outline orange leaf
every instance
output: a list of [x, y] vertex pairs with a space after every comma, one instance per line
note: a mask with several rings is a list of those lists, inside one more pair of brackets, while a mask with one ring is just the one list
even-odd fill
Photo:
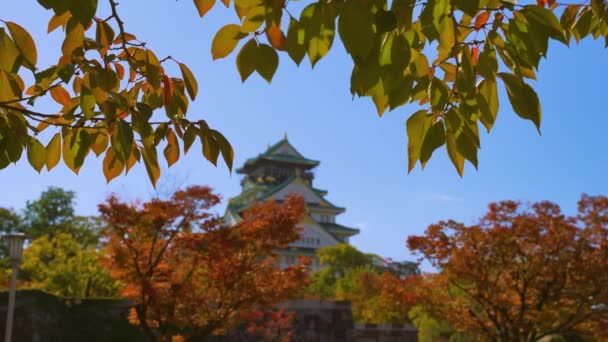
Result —
[[279, 27], [275, 23], [274, 22], [266, 32], [268, 40], [274, 49], [285, 51], [287, 48], [287, 38]]
[[53, 99], [58, 103], [62, 105], [66, 106], [71, 104], [71, 97], [67, 91], [62, 87], [61, 86], [57, 86], [57, 87], [52, 88], [50, 92]]
[[165, 74], [162, 74], [163, 84], [164, 84], [163, 89], [163, 104], [167, 107], [172, 100], [174, 85], [170, 78]]
[[485, 25], [489, 17], [489, 13], [487, 11], [479, 14], [476, 18], [474, 25], [475, 30], [478, 31]]
[[538, 6], [540, 6], [545, 7], [547, 3], [547, 0], [538, 0], [536, 1]]
[[120, 79], [122, 80], [124, 78], [124, 74], [125, 72], [124, 68], [121, 64], [117, 63], [114, 63], [115, 68], [119, 78]]
[[479, 54], [479, 48], [476, 46], [471, 49], [471, 60], [473, 64], [475, 64], [477, 63], [477, 59]]
[[194, 3], [198, 11], [200, 17], [202, 17], [214, 6], [215, 2], [215, 0], [194, 0]]

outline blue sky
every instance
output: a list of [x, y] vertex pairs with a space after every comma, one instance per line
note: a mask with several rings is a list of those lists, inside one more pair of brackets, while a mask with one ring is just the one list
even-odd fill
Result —
[[[240, 167], [246, 158], [256, 155], [287, 133], [291, 142], [307, 157], [322, 161], [316, 172], [316, 187], [329, 190], [328, 200], [348, 209], [338, 220], [343, 224], [359, 227], [362, 233], [351, 241], [357, 248], [396, 259], [412, 259], [404, 245], [407, 235], [421, 234], [430, 223], [450, 218], [473, 224], [483, 214], [488, 202], [506, 199], [528, 201], [551, 200], [560, 204], [566, 213], [574, 213], [580, 194], [608, 194], [608, 157], [605, 130], [608, 124], [605, 81], [608, 77], [608, 50], [603, 49], [603, 42], [587, 40], [569, 49], [557, 42], [550, 45], [549, 60], [543, 61], [535, 83], [543, 108], [542, 137], [537, 133], [532, 123], [519, 119], [513, 112], [504, 93], [496, 125], [490, 135], [482, 134], [479, 171], [467, 165], [463, 179], [458, 176], [444, 150], [437, 151], [423, 172], [418, 167], [407, 176], [405, 119], [418, 108], [414, 106], [402, 107], [379, 118], [370, 99], [352, 99], [349, 90], [351, 63], [338, 39], [330, 53], [312, 69], [306, 60], [299, 69], [286, 55], [280, 55], [280, 66], [271, 86], [254, 74], [245, 84], [241, 83], [236, 68], [234, 55], [215, 62], [211, 60], [210, 45], [215, 32], [223, 25], [238, 20], [231, 10], [218, 5], [201, 21], [190, 0], [177, 1], [122, 1], [119, 8], [128, 32], [134, 33], [161, 57], [169, 55], [189, 65], [199, 80], [199, 97], [190, 107], [190, 118], [202, 118], [228, 137], [236, 151], [235, 165]], [[95, 214], [97, 205], [112, 191], [127, 199], [148, 198], [155, 193], [142, 165], [106, 185], [99, 161], [90, 156], [79, 175], [75, 175], [62, 164], [51, 172], [36, 173], [25, 160], [0, 171], [0, 206], [22, 209], [26, 201], [37, 198], [41, 191], [53, 184], [77, 192], [78, 214]], [[222, 166], [215, 168], [203, 159], [198, 145], [169, 170], [164, 168], [158, 191], [162, 193], [188, 184], [209, 184], [226, 198], [238, 195], [240, 177]], [[34, 1], [13, 1], [10, 8], [4, 7], [0, 19], [18, 22], [30, 31], [37, 41], [41, 65], [49, 65], [58, 59], [62, 35], [58, 32], [46, 36], [46, 25], [51, 16]], [[51, 104], [41, 103], [41, 112], [56, 110]]]

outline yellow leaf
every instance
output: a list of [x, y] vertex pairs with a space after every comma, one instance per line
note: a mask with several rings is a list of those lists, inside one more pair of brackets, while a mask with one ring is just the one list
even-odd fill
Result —
[[48, 24], [47, 34], [48, 33], [50, 33], [60, 26], [61, 26], [65, 29], [67, 23], [71, 16], [71, 14], [69, 11], [65, 11], [63, 14], [59, 15], [54, 15], [50, 20]]
[[169, 130], [167, 137], [167, 144], [163, 152], [166, 159], [169, 167], [173, 165], [174, 163], [178, 161], [180, 153], [178, 140], [173, 130]]
[[46, 163], [47, 155], [46, 150], [42, 144], [35, 138], [31, 137], [27, 147], [27, 154], [28, 160], [34, 169], [39, 173]]
[[61, 155], [61, 138], [60, 133], [57, 133], [51, 140], [46, 147], [47, 160], [46, 161], [47, 170], [49, 171], [55, 167], [58, 163], [60, 159]]
[[240, 40], [247, 35], [241, 32], [240, 26], [233, 24], [228, 24], [220, 29], [216, 34], [212, 42], [211, 50], [213, 59], [223, 58], [229, 55], [234, 49]]
[[120, 159], [116, 157], [114, 153], [112, 148], [108, 148], [105, 156], [103, 162], [103, 172], [107, 182], [109, 183], [112, 179], [116, 178], [121, 173], [124, 168], [124, 165]]
[[33, 39], [29, 33], [23, 28], [17, 24], [10, 22], [5, 22], [19, 50], [26, 61], [26, 65], [29, 69], [34, 70], [37, 62], [37, 52], [35, 44]]

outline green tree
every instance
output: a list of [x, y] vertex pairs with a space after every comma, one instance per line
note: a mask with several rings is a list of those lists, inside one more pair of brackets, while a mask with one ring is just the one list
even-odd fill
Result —
[[[280, 51], [299, 65], [306, 55], [313, 67], [330, 51], [336, 37], [341, 40], [353, 63], [350, 88], [352, 95], [371, 98], [379, 114], [416, 102], [423, 107], [411, 115], [407, 121], [409, 171], [419, 162], [424, 167], [436, 149], [444, 146], [458, 173], [462, 175], [465, 160], [477, 167], [480, 142], [479, 124], [489, 132], [494, 125], [499, 106], [498, 85], [503, 84], [514, 112], [540, 129], [541, 109], [539, 98], [527, 80], [534, 80], [541, 58], [547, 58], [550, 39], [568, 45], [588, 37], [603, 39], [608, 47], [608, 6], [606, 1], [571, 2], [541, 1], [519, 4], [514, 0], [392, 0], [366, 0], [311, 1], [298, 13], [293, 2], [281, 0], [222, 0], [223, 5], [235, 7], [236, 22], [225, 25], [215, 35], [210, 49], [213, 59], [225, 58], [241, 45], [236, 57], [237, 68], [243, 82], [255, 72], [270, 83], [277, 69]], [[178, 160], [181, 152], [186, 153], [197, 138], [201, 143], [203, 156], [216, 165], [220, 153], [228, 167], [232, 169], [233, 151], [225, 137], [202, 120], [188, 115], [188, 104], [197, 97], [198, 83], [188, 67], [173, 57], [159, 58], [147, 44], [128, 31], [128, 24], [121, 19], [116, 0], [107, 0], [108, 6], [98, 6], [98, 0], [38, 0], [39, 4], [49, 10], [49, 33], [63, 27], [65, 38], [59, 48], [63, 54], [54, 65], [38, 66], [36, 44], [26, 29], [4, 17], [0, 34], [0, 169], [20, 160], [25, 152], [32, 167], [38, 171], [55, 168], [60, 159], [77, 174], [91, 150], [98, 157], [104, 154], [103, 171], [108, 181], [142, 161], [154, 185], [160, 176], [158, 148], [164, 145], [163, 154], [169, 167]], [[51, 97], [62, 109], [44, 114], [35, 104], [42, 97]], [[215, 6], [216, 0], [193, 0], [201, 18]], [[179, 68], [181, 77], [170, 77], [164, 69], [170, 62]], [[37, 139], [41, 131], [50, 131], [52, 138], [44, 144]], [[164, 119], [154, 111], [164, 111]]]
[[66, 233], [70, 235], [84, 246], [98, 243], [102, 224], [97, 218], [91, 217], [76, 216], [74, 208], [75, 202], [75, 192], [56, 187], [49, 187], [46, 191], [42, 192], [40, 196], [37, 200], [27, 202], [22, 221], [23, 229], [29, 239], [34, 240], [46, 235], [52, 238], [58, 234], [62, 233]]
[[350, 271], [357, 271], [364, 268], [373, 269], [373, 261], [374, 255], [361, 252], [354, 247], [348, 244], [339, 244], [337, 245], [325, 247], [317, 250], [317, 257], [322, 268], [314, 272], [311, 276], [312, 282], [308, 290], [309, 294], [328, 299], [336, 298], [336, 287], [338, 279], [344, 278]]
[[84, 246], [67, 233], [57, 233], [54, 237], [42, 236], [33, 241], [24, 251], [22, 266], [23, 276], [29, 282], [32, 287], [41, 289], [59, 296], [74, 298], [109, 297], [114, 297], [118, 295], [119, 285], [109, 276], [109, 272], [98, 262], [102, 254], [93, 246]]

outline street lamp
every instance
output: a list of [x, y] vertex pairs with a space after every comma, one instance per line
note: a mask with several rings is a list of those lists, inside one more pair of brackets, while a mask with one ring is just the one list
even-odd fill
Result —
[[7, 311], [5, 335], [4, 342], [11, 342], [14, 308], [15, 304], [16, 288], [17, 275], [23, 249], [23, 243], [25, 239], [25, 235], [22, 233], [16, 232], [12, 232], [4, 235], [8, 242], [10, 262], [11, 260], [12, 271], [10, 283], [8, 308]]

